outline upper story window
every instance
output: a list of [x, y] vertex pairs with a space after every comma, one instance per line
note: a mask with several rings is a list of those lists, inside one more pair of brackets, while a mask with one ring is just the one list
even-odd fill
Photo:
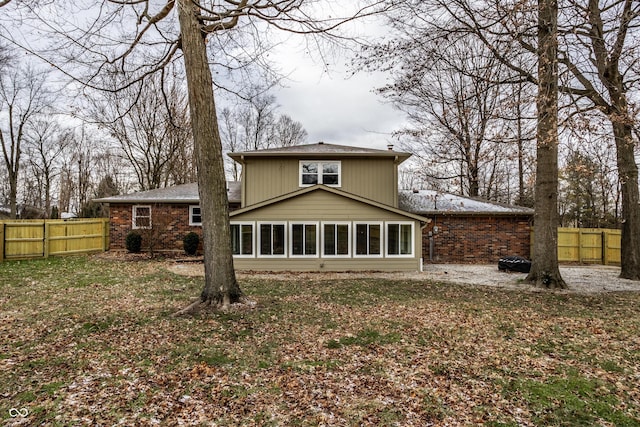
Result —
[[300, 161], [300, 186], [309, 186], [319, 184], [323, 184], [328, 186], [341, 187], [341, 161]]
[[134, 205], [132, 215], [132, 229], [147, 229], [151, 228], [152, 224], [151, 219], [151, 206], [145, 205]]

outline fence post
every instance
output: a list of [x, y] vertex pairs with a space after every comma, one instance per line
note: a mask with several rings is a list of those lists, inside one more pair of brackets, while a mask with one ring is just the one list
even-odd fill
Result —
[[103, 218], [102, 221], [103, 247], [103, 251], [108, 251], [110, 242], [110, 223], [108, 218]]
[[4, 222], [0, 222], [0, 262], [4, 262], [5, 244], [5, 224]]
[[49, 234], [49, 224], [46, 218], [43, 222], [44, 231], [43, 234], [43, 258], [46, 259], [49, 257], [49, 241], [50, 243]]

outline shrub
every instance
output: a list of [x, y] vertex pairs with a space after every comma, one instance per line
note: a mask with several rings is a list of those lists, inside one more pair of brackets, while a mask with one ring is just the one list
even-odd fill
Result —
[[132, 253], [136, 253], [140, 252], [142, 245], [142, 236], [136, 232], [132, 231], [126, 235], [125, 245], [127, 250]]
[[189, 255], [196, 255], [198, 248], [200, 239], [198, 234], [194, 232], [188, 232], [183, 239], [183, 245], [185, 253]]

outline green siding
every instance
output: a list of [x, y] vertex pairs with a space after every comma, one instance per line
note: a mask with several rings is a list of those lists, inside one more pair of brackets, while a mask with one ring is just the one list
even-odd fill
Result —
[[[396, 166], [392, 159], [382, 158], [348, 158], [336, 159], [329, 156], [322, 160], [341, 160], [341, 190], [353, 194], [391, 206], [397, 207], [397, 191]], [[304, 159], [270, 158], [252, 158], [246, 160], [243, 171], [243, 207], [248, 206], [299, 190], [299, 161]]]
[[[238, 270], [299, 271], [343, 271], [356, 270], [397, 271], [419, 271], [422, 245], [420, 222], [399, 214], [325, 191], [317, 190], [286, 200], [232, 216], [231, 221], [246, 222], [311, 221], [320, 223], [322, 221], [351, 221], [351, 235], [353, 240], [354, 230], [353, 223], [362, 221], [375, 222], [379, 221], [410, 222], [414, 223], [414, 257], [353, 257], [353, 241], [351, 243], [351, 258], [324, 258], [320, 256], [312, 258], [262, 258], [258, 257], [246, 258], [236, 257], [233, 263]], [[383, 246], [382, 253], [386, 252]]]

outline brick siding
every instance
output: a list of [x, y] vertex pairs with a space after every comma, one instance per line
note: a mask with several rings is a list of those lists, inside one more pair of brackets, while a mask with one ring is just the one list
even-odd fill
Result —
[[[202, 226], [189, 226], [189, 204], [168, 204], [166, 205], [151, 205], [153, 230], [156, 242], [154, 250], [166, 250], [183, 251], [183, 239], [186, 234], [192, 231], [198, 234], [202, 239]], [[110, 249], [126, 249], [125, 240], [127, 235], [132, 229], [132, 204], [110, 204]], [[136, 231], [143, 235], [142, 250], [147, 251], [149, 244], [150, 234], [149, 230], [138, 229]]]
[[[532, 218], [528, 216], [429, 216], [432, 220], [423, 231], [423, 262], [444, 263], [496, 263], [501, 256], [518, 255], [530, 259], [530, 235]], [[433, 231], [434, 226], [438, 226], [438, 232], [433, 234], [433, 259], [430, 259], [430, 247], [429, 232]]]

